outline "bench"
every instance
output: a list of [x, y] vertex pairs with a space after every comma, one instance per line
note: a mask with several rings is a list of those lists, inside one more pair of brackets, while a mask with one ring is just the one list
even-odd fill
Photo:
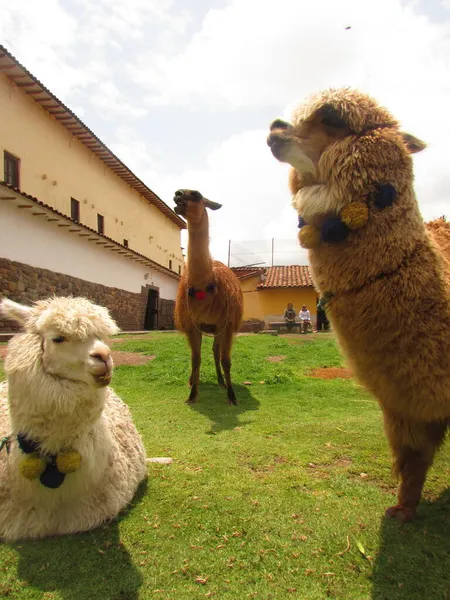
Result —
[[[280, 332], [286, 332], [287, 334], [288, 330], [287, 325], [285, 321], [274, 321], [276, 322], [271, 322], [269, 323], [269, 327], [276, 330]], [[301, 332], [300, 323], [296, 321], [290, 331], [295, 333], [299, 333]]]

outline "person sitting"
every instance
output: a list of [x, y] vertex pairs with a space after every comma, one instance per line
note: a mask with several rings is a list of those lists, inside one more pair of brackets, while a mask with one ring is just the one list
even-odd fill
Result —
[[299, 314], [301, 326], [301, 333], [305, 333], [306, 334], [311, 327], [311, 318], [310, 311], [308, 310], [306, 305], [303, 305], [301, 310]]
[[287, 307], [284, 313], [284, 318], [288, 332], [291, 332], [295, 324], [295, 320], [296, 314], [292, 303], [288, 303]]

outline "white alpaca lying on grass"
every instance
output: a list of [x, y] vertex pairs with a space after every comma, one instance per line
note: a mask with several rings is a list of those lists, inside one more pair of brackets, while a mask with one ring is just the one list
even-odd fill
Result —
[[15, 335], [9, 343], [5, 366], [8, 381], [0, 385], [0, 436], [4, 446], [0, 453], [0, 538], [11, 540], [59, 535], [90, 530], [115, 517], [132, 499], [140, 482], [146, 477], [146, 457], [141, 438], [134, 425], [128, 408], [109, 386], [113, 367], [110, 350], [101, 340], [119, 331], [107, 310], [83, 298], [62, 298], [39, 301], [30, 308], [5, 299], [0, 303], [0, 309], [6, 317], [21, 324], [26, 332]]

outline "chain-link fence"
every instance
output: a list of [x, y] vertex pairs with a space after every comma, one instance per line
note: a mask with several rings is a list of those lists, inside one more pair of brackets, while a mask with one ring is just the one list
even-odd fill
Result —
[[228, 256], [228, 266], [232, 267], [253, 266], [275, 266], [299, 264], [308, 264], [307, 255], [301, 248], [297, 239], [284, 239], [272, 238], [264, 240], [229, 241]]

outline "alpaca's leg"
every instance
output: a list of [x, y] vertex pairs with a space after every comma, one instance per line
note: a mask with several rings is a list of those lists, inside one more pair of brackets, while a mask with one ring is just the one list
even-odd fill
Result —
[[230, 330], [226, 330], [220, 337], [220, 344], [221, 362], [224, 372], [226, 384], [227, 394], [228, 400], [230, 404], [237, 405], [237, 403], [231, 380], [231, 348], [233, 340], [233, 332]]
[[390, 442], [394, 457], [394, 472], [400, 477], [400, 485], [398, 493], [398, 504], [387, 509], [386, 514], [394, 517], [403, 522], [414, 519], [421, 496], [427, 472], [432, 463], [436, 451], [444, 439], [447, 426], [446, 422], [432, 422], [428, 423], [404, 419], [386, 412], [384, 416], [386, 432]]
[[220, 364], [220, 342], [218, 337], [214, 337], [213, 349], [213, 353], [214, 357], [218, 383], [220, 386], [225, 387], [225, 383], [223, 377]]
[[196, 403], [198, 396], [198, 391], [200, 370], [201, 358], [201, 354], [202, 334], [196, 329], [192, 329], [187, 332], [187, 335], [191, 349], [191, 373], [189, 381], [191, 388], [187, 403]]

